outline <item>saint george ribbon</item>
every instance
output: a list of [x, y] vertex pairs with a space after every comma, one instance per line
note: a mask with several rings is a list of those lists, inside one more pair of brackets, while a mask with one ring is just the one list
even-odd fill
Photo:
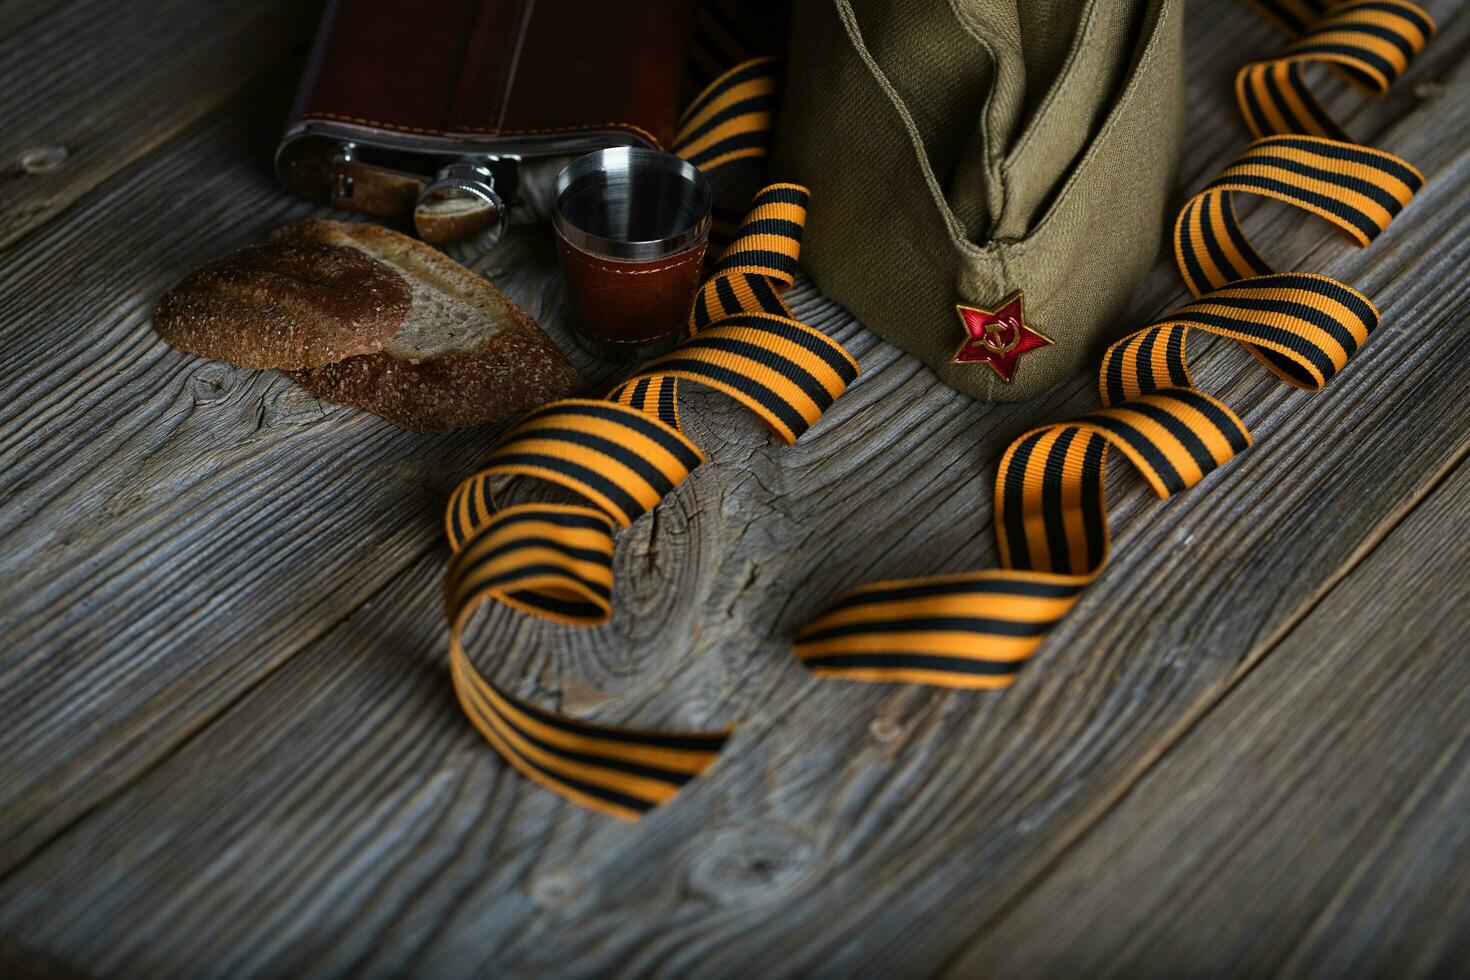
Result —
[[865, 681], [905, 681], [957, 688], [988, 689], [1006, 687], [1108, 562], [1109, 536], [1103, 488], [1107, 460], [1121, 455], [1162, 499], [1190, 488], [1250, 445], [1249, 431], [1230, 407], [1195, 387], [1188, 368], [1187, 340], [1199, 331], [1231, 339], [1286, 384], [1317, 391], [1353, 356], [1379, 322], [1379, 312], [1363, 294], [1326, 276], [1275, 272], [1250, 244], [1236, 215], [1235, 196], [1244, 193], [1276, 200], [1323, 219], [1356, 245], [1367, 246], [1409, 202], [1424, 180], [1410, 164], [1388, 153], [1354, 144], [1321, 108], [1306, 86], [1305, 66], [1324, 63], [1364, 89], [1382, 94], [1434, 32], [1429, 16], [1406, 0], [1253, 0], [1252, 4], [1294, 37], [1281, 55], [1242, 67], [1236, 90], [1247, 124], [1257, 137], [1223, 173], [1187, 200], [1174, 227], [1175, 258], [1194, 301], [1115, 342], [1103, 356], [1098, 379], [1101, 407], [1092, 413], [1025, 432], [1002, 454], [993, 491], [1000, 567], [969, 573], [870, 584], [849, 591], [800, 631], [794, 644], [797, 658], [819, 676]]
[[[1324, 219], [1356, 245], [1367, 246], [1409, 202], [1424, 180], [1410, 164], [1388, 153], [1357, 145], [1326, 115], [1306, 85], [1305, 67], [1324, 64], [1370, 92], [1384, 92], [1433, 33], [1433, 21], [1408, 0], [1247, 0], [1293, 38], [1280, 56], [1247, 64], [1236, 79], [1242, 114], [1257, 137], [1223, 173], [1185, 202], [1174, 227], [1174, 256], [1193, 301], [1111, 344], [1099, 368], [1099, 409], [1071, 420], [1040, 426], [1015, 439], [1000, 461], [994, 491], [999, 569], [870, 584], [846, 593], [798, 633], [796, 657], [818, 676], [982, 689], [1005, 687], [1108, 563], [1109, 533], [1103, 489], [1107, 461], [1121, 455], [1162, 499], [1189, 489], [1250, 445], [1249, 430], [1230, 407], [1194, 386], [1188, 367], [1188, 338], [1200, 332], [1229, 339], [1289, 385], [1316, 392], [1341, 370], [1378, 324], [1378, 311], [1362, 293], [1323, 275], [1274, 271], [1250, 244], [1236, 215], [1235, 195], [1254, 193]], [[776, 183], [758, 193], [736, 231], [731, 210], [717, 210], [715, 234], [730, 242], [698, 296], [690, 318], [691, 339], [620, 384], [603, 400], [568, 398], [533, 411], [500, 441], [482, 469], [453, 491], [445, 525], [453, 551], [446, 578], [451, 674], [461, 706], [481, 734], [519, 772], [574, 802], [629, 820], [668, 800], [717, 758], [730, 732], [664, 733], [598, 726], [552, 713], [513, 696], [480, 674], [460, 641], [468, 618], [488, 600], [567, 625], [602, 624], [612, 615], [612, 535], [651, 508], [705, 459], [680, 426], [677, 392], [681, 381], [713, 387], [749, 408], [786, 442], [795, 442], [857, 375], [859, 367], [839, 345], [795, 319], [780, 296], [794, 278], [807, 200], [804, 188]], [[764, 157], [779, 83], [778, 62], [758, 57], [717, 78], [686, 111], [674, 149], [706, 170]], [[584, 503], [495, 506], [491, 483], [515, 475], [536, 477], [568, 489]], [[982, 334], [1002, 311], [971, 310]]]
[[[720, 391], [749, 409], [787, 443], [795, 443], [858, 374], [858, 365], [841, 346], [795, 318], [780, 295], [794, 282], [808, 197], [802, 186], [777, 183], [760, 190], [700, 290], [690, 313], [691, 338], [621, 383], [604, 399], [564, 399], [533, 410], [500, 440], [479, 471], [456, 487], [446, 509], [446, 532], [453, 551], [446, 574], [445, 599], [450, 628], [450, 672], [461, 707], [480, 733], [518, 772], [574, 802], [628, 820], [666, 801], [716, 759], [730, 732], [666, 733], [592, 725], [542, 709], [496, 685], [479, 672], [461, 642], [465, 626], [478, 607], [493, 600], [528, 614], [574, 626], [598, 625], [612, 617], [612, 537], [679, 485], [706, 457], [681, 429], [677, 386], [692, 382]], [[686, 113], [675, 147], [705, 170], [760, 156], [776, 79], [774, 61], [765, 57], [739, 66], [711, 84]], [[534, 477], [572, 492], [581, 502], [497, 507], [492, 485], [513, 476]]]

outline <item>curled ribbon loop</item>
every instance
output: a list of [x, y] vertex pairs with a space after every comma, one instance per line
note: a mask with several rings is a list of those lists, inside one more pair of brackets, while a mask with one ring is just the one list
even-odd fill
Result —
[[1237, 97], [1247, 124], [1257, 138], [1273, 134], [1304, 134], [1346, 141], [1348, 135], [1328, 116], [1307, 85], [1302, 67], [1315, 62], [1331, 66], [1352, 84], [1374, 95], [1384, 95], [1434, 34], [1435, 24], [1425, 11], [1407, 0], [1347, 0], [1330, 4], [1258, 0], [1254, 5], [1295, 37], [1277, 56], [1242, 66], [1236, 78]]
[[[446, 533], [454, 550], [446, 581], [446, 606], [451, 628], [452, 674], [461, 705], [485, 738], [523, 774], [585, 806], [630, 819], [668, 799], [716, 758], [729, 732], [668, 734], [588, 725], [535, 708], [484, 680], [465, 652], [460, 638], [471, 613], [489, 599], [567, 625], [595, 625], [611, 617], [613, 532], [652, 508], [704, 460], [704, 453], [682, 433], [676, 402], [679, 378], [708, 385], [744, 404], [792, 443], [857, 375], [857, 364], [839, 345], [795, 320], [779, 296], [794, 276], [806, 193], [794, 185], [775, 185], [759, 194], [740, 233], [703, 289], [694, 320], [704, 320], [692, 339], [618, 386], [607, 400], [564, 399], [530, 412], [491, 452], [484, 467], [454, 490], [446, 510]], [[518, 474], [552, 482], [583, 498], [589, 506], [538, 504], [496, 509], [491, 482]]]
[[1361, 293], [1325, 276], [1283, 272], [1244, 280], [1213, 292], [1172, 312], [1165, 318], [1114, 343], [1103, 356], [1099, 388], [1104, 405], [1112, 405], [1167, 387], [1193, 387], [1184, 355], [1188, 331], [1193, 327], [1237, 341], [1285, 382], [1312, 392], [1320, 389], [1360, 347], [1378, 321], [1377, 311]]
[[1233, 339], [1285, 382], [1315, 392], [1348, 362], [1378, 323], [1379, 313], [1363, 294], [1325, 276], [1273, 272], [1248, 243], [1235, 216], [1233, 193], [1250, 192], [1283, 201], [1327, 219], [1358, 245], [1368, 245], [1406, 205], [1424, 181], [1414, 168], [1392, 155], [1337, 139], [1299, 79], [1303, 61], [1329, 61], [1380, 91], [1397, 76], [1433, 30], [1428, 18], [1406, 0], [1263, 0], [1258, 4], [1280, 25], [1306, 30], [1279, 58], [1247, 66], [1240, 74], [1241, 105], [1258, 138], [1219, 177], [1186, 202], [1175, 225], [1175, 259], [1195, 301], [1112, 344], [1100, 364], [1099, 389], [1104, 407], [1074, 420], [1033, 429], [1012, 443], [1000, 462], [993, 493], [1001, 569], [867, 585], [845, 594], [796, 636], [795, 656], [818, 675], [868, 681], [910, 681], [957, 688], [1005, 687], [1108, 562], [1109, 538], [1103, 489], [1108, 452], [1115, 449], [1135, 467], [1161, 499], [1188, 489], [1250, 445], [1249, 431], [1230, 407], [1193, 387], [1185, 345], [1192, 329]]
[[[1376, 94], [1386, 90], [1433, 33], [1433, 22], [1408, 0], [1251, 0], [1294, 38], [1280, 56], [1244, 66], [1236, 83], [1242, 111], [1259, 140], [1186, 204], [1175, 225], [1175, 259], [1195, 300], [1111, 345], [1098, 372], [1102, 408], [1074, 420], [1035, 428], [1012, 443], [999, 464], [994, 493], [1000, 569], [870, 584], [844, 594], [795, 638], [796, 657], [818, 675], [865, 681], [905, 681], [960, 688], [1005, 687], [1106, 565], [1110, 544], [1103, 487], [1109, 451], [1119, 452], [1163, 499], [1193, 486], [1251, 444], [1248, 429], [1228, 406], [1192, 385], [1186, 343], [1194, 329], [1232, 339], [1292, 386], [1318, 391], [1352, 357], [1378, 323], [1378, 312], [1363, 294], [1324, 276], [1273, 272], [1249, 244], [1236, 217], [1233, 194], [1249, 191], [1322, 216], [1359, 245], [1371, 243], [1423, 185], [1419, 173], [1398, 157], [1349, 143], [1304, 85], [1303, 64], [1325, 62]], [[489, 600], [572, 626], [603, 623], [611, 616], [613, 536], [687, 477], [705, 457], [683, 434], [677, 397], [680, 380], [707, 385], [745, 405], [788, 443], [797, 440], [858, 374], [857, 365], [842, 347], [795, 319], [780, 294], [793, 283], [807, 198], [802, 187], [776, 183], [757, 194], [737, 233], [732, 212], [716, 213], [716, 231], [733, 239], [699, 293], [690, 317], [691, 339], [617, 386], [604, 401], [569, 398], [529, 414], [492, 452], [486, 467], [456, 488], [446, 512], [446, 532], [454, 550], [445, 584], [453, 679], [460, 702], [477, 729], [520, 772], [574, 802], [630, 820], [668, 799], [716, 759], [730, 732], [671, 734], [594, 726], [547, 712], [501, 690], [477, 673], [460, 640], [472, 611]], [[675, 148], [704, 171], [764, 155], [779, 81], [775, 60], [758, 58], [714, 81], [682, 117]], [[511, 475], [535, 476], [575, 493], [586, 505], [533, 504], [497, 510], [489, 484]]]
[[[770, 55], [747, 59], [713, 80], [679, 117], [671, 150], [709, 175], [722, 169], [729, 173], [728, 164], [744, 161], [748, 178], [769, 151], [770, 137], [782, 85], [781, 60]], [[725, 202], [726, 195], [718, 195], [712, 210], [710, 249], [715, 253], [732, 241], [743, 212], [731, 209]]]
[[1277, 200], [1324, 218], [1352, 242], [1367, 247], [1423, 186], [1423, 178], [1414, 167], [1394, 155], [1374, 149], [1317, 137], [1277, 136], [1253, 142], [1214, 180], [1187, 201], [1175, 224], [1175, 252], [1181, 273], [1194, 296], [1238, 280], [1266, 274], [1272, 270], [1248, 242], [1236, 217], [1233, 194], [1251, 193]]
[[870, 681], [908, 681], [960, 688], [1005, 687], [1108, 562], [1109, 541], [1103, 485], [1108, 450], [1116, 450], [1134, 466], [1162, 500], [1189, 488], [1251, 445], [1247, 427], [1227, 405], [1191, 386], [1184, 343], [1192, 327], [1234, 339], [1292, 384], [1316, 389], [1342, 367], [1378, 322], [1377, 312], [1362, 295], [1326, 277], [1280, 273], [1213, 292], [1115, 343], [1104, 356], [1099, 382], [1105, 407], [1069, 422], [1044, 426], [1022, 435], [1003, 455], [995, 482], [996, 535], [1002, 568], [966, 574], [872, 584], [846, 594], [797, 635], [796, 657], [819, 675]]
[[[647, 412], [657, 398], [675, 401], [678, 380], [692, 381], [719, 390], [752, 411], [787, 443], [794, 443], [859, 373], [857, 364], [840, 345], [795, 319], [779, 294], [793, 283], [808, 195], [803, 187], [777, 183], [759, 192], [734, 242], [715, 264], [713, 274], [700, 290], [690, 316], [691, 340], [651, 363], [612, 392], [613, 400]], [[676, 413], [670, 424], [678, 425]]]
[[596, 625], [611, 616], [611, 588], [612, 522], [603, 512], [579, 506], [526, 505], [497, 511], [452, 558], [446, 578], [446, 604], [451, 622], [490, 598], [529, 613], [573, 624]]
[[[677, 398], [680, 379], [711, 386], [751, 409], [789, 443], [799, 437], [858, 374], [857, 364], [839, 345], [796, 320], [779, 295], [794, 282], [807, 197], [804, 187], [776, 183], [757, 194], [737, 235], [713, 268], [689, 317], [694, 337], [616, 387], [607, 399], [565, 399], [536, 408], [502, 438], [479, 471], [457, 486], [446, 507], [445, 529], [453, 551], [446, 577], [446, 612], [451, 628], [451, 674], [462, 709], [489, 743], [523, 775], [579, 804], [629, 820], [666, 801], [717, 758], [730, 732], [665, 733], [591, 725], [547, 711], [511, 695], [481, 676], [463, 647], [462, 632], [475, 609], [492, 600], [522, 612], [571, 626], [600, 625], [612, 616], [614, 533], [651, 509], [704, 461], [704, 454], [682, 431]], [[719, 78], [687, 115], [681, 147], [705, 169], [763, 154], [774, 68], [770, 59], [759, 59]], [[582, 504], [530, 504], [499, 509], [491, 485], [513, 476], [533, 477], [556, 485], [582, 499]]]

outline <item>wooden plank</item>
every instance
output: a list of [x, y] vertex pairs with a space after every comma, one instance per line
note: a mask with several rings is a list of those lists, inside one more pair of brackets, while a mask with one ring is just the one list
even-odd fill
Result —
[[[895, 353], [859, 336], [855, 345], [871, 374], [807, 447], [781, 451], [726, 410], [700, 436], [721, 448], [720, 460], [659, 516], [636, 526], [621, 558], [623, 623], [561, 647], [554, 666], [511, 657], [503, 676], [538, 680], [580, 709], [605, 700], [604, 717], [748, 717], [737, 759], [637, 833], [570, 811], [496, 768], [447, 704], [436, 650], [440, 629], [434, 607], [438, 555], [423, 558], [327, 640], [289, 662], [214, 725], [222, 701], [142, 717], [169, 733], [151, 744], [150, 764], [169, 758], [12, 877], [0, 921], [53, 950], [142, 972], [177, 948], [216, 952], [215, 961], [258, 967], [286, 962], [460, 965], [504, 942], [513, 964], [534, 964], [549, 938], [570, 962], [639, 966], [690, 936], [706, 955], [742, 956], [738, 930], [765, 924], [807, 963], [848, 934], [861, 934], [846, 956], [909, 952], [932, 929], [937, 957], [976, 904], [944, 907], [944, 918], [915, 916], [907, 884], [929, 882], [940, 899], [1002, 884], [1027, 877], [1065, 828], [1110, 788], [1188, 702], [1256, 649], [1234, 619], [1214, 662], [1181, 679], [1157, 711], [1132, 682], [1177, 663], [1176, 651], [1138, 642], [1147, 620], [1116, 636], [1127, 657], [1110, 657], [1100, 677], [1084, 631], [1058, 635], [1050, 678], [1039, 673], [1005, 700], [804, 683], [786, 658], [782, 629], [839, 583], [813, 575], [825, 559], [850, 580], [946, 560], [968, 568], [988, 542], [985, 474], [968, 470], [970, 458], [992, 458], [1027, 414], [963, 403]], [[1399, 440], [1407, 475], [1362, 497], [1357, 514], [1369, 540], [1404, 504], [1405, 485], [1452, 453], [1464, 420], [1429, 410], [1453, 386], [1393, 386], [1436, 363], [1463, 366], [1463, 349], [1427, 352], [1391, 332], [1385, 399], [1374, 401], [1373, 379], [1335, 388], [1292, 424], [1370, 406], [1381, 431], [1363, 443], [1367, 459]], [[1019, 712], [1044, 734], [1047, 717], [1107, 710], [1120, 702], [1132, 708], [1081, 774], [1053, 783], [1051, 800], [1018, 796], [986, 761], [1041, 748], [1054, 764], [1095, 741], [1063, 729], [1046, 739], [1022, 725], [982, 740], [982, 730]], [[1447, 218], [1418, 235], [1401, 227], [1394, 261], [1360, 267], [1329, 247], [1316, 257], [1335, 269], [1380, 276], [1455, 268], [1459, 197], [1425, 196]], [[1254, 602], [1263, 628], [1292, 618], [1352, 552], [1347, 537], [1325, 545], [1307, 538], [1307, 573]], [[968, 821], [951, 840], [962, 848], [1010, 834], [1029, 844], [976, 871], [922, 848], [923, 825], [958, 806]], [[1190, 525], [1204, 511], [1172, 506], [1170, 519], [1119, 541], [1142, 552], [1194, 532], [1201, 545], [1220, 543]], [[1204, 363], [1232, 398], [1283, 398], [1227, 358]], [[906, 540], [902, 521], [880, 549], [855, 521], [854, 485], [870, 496], [860, 514], [878, 524], [897, 510], [926, 522]], [[1464, 296], [1449, 290], [1432, 298], [1409, 294], [1391, 310], [1435, 324]], [[1274, 469], [1241, 461], [1232, 483], [1236, 513], [1255, 514], [1241, 491]], [[804, 292], [803, 313], [848, 338], [858, 329]], [[54, 920], [55, 907], [96, 909], [87, 937]], [[1325, 502], [1350, 500], [1362, 471], [1346, 467]], [[862, 906], [833, 925], [812, 920], [856, 892]], [[1281, 423], [1263, 405], [1249, 417], [1265, 443]], [[543, 638], [501, 618], [489, 624], [514, 643]], [[975, 752], [959, 766], [937, 747], [949, 734]], [[670, 643], [655, 640], [692, 634], [696, 641], [670, 670]], [[1199, 623], [1204, 596], [1161, 611]], [[84, 789], [116, 792], [127, 780], [89, 779]], [[1079, 403], [1089, 385], [1080, 381], [1053, 399]], [[774, 594], [787, 601], [779, 630], [769, 626]], [[1458, 164], [1452, 145], [1433, 157], [1442, 173]], [[841, 479], [835, 461], [856, 460], [857, 480]], [[1143, 500], [1126, 485], [1123, 521]], [[1284, 454], [1278, 463], [1304, 468], [1312, 454]], [[1242, 555], [1269, 534], [1229, 544]], [[167, 751], [198, 729], [204, 732], [173, 756]], [[1132, 665], [1133, 677], [1110, 676], [1112, 664]], [[1109, 574], [1125, 585], [1137, 561]], [[694, 594], [698, 615], [671, 597]], [[888, 903], [893, 924], [871, 920]], [[195, 923], [196, 903], [217, 913]], [[236, 694], [260, 677], [234, 678]], [[903, 804], [910, 816], [881, 826]], [[557, 674], [595, 682], [577, 689]], [[1308, 532], [1286, 521], [1291, 542]], [[262, 933], [261, 917], [285, 929]]]
[[[56, 226], [2, 256], [0, 375], [6, 379], [0, 413], [0, 450], [16, 463], [0, 475], [0, 566], [19, 570], [7, 579], [0, 703], [14, 720], [0, 742], [1, 871], [203, 727], [228, 702], [320, 634], [437, 541], [441, 498], [492, 437], [482, 432], [444, 438], [405, 436], [360, 413], [321, 406], [275, 375], [243, 372], [169, 352], [153, 338], [146, 320], [156, 295], [200, 259], [254, 239], [270, 227], [306, 212], [272, 184], [264, 166], [291, 80], [283, 78], [116, 184], [91, 196]], [[926, 442], [969, 454], [983, 429], [986, 459], [1018, 428], [1090, 396], [1090, 381], [1080, 378], [1040, 404], [979, 410], [806, 290], [804, 316], [837, 332], [883, 381], [870, 380], [876, 411], [932, 420], [934, 429], [911, 426], [895, 452]], [[554, 260], [544, 235], [525, 231], [478, 262], [570, 347]], [[741, 439], [744, 453], [773, 452], [742, 411], [708, 397], [701, 438]], [[929, 498], [948, 509], [930, 522], [891, 508], [895, 535], [973, 513], [958, 497]], [[1178, 280], [1165, 268], [1144, 293], [1155, 306], [1171, 301]], [[326, 459], [315, 487], [338, 490], [306, 493], [296, 482], [303, 460]], [[244, 580], [217, 553], [238, 546], [252, 567]], [[978, 468], [961, 471], [965, 495], [988, 495]], [[1191, 168], [1199, 171], [1216, 148], [1208, 140], [1190, 147]], [[981, 520], [950, 551], [989, 535]], [[811, 466], [835, 477], [845, 463], [821, 464], [820, 448]], [[742, 473], [742, 460], [726, 449], [729, 472]], [[233, 536], [213, 540], [222, 513]], [[829, 443], [835, 461], [853, 440]], [[702, 568], [698, 581], [716, 581], [717, 568]], [[1247, 17], [1234, 22], [1238, 31], [1259, 30]], [[872, 446], [854, 456], [873, 466]], [[630, 677], [646, 657], [620, 667]], [[752, 500], [752, 515], [772, 505]]]
[[[0, 7], [0, 250], [68, 207], [86, 192], [221, 107], [234, 95], [267, 74], [295, 73], [286, 58], [306, 43], [320, 11], [320, 4], [286, 0], [200, 3], [196, 0], [80, 1], [44, 6], [29, 0]], [[274, 109], [283, 119], [289, 99], [283, 92]]]
[[85, 976], [77, 972], [60, 962], [14, 945], [0, 937], [0, 976], [22, 980], [76, 980]]
[[[194, 731], [233, 697], [324, 631], [441, 539], [441, 501], [494, 437], [492, 428], [429, 436], [402, 432], [369, 414], [317, 402], [277, 372], [250, 372], [171, 351], [154, 337], [149, 319], [156, 296], [202, 259], [259, 238], [272, 227], [313, 212], [278, 188], [263, 163], [277, 131], [283, 85], [276, 84], [77, 205], [65, 220], [40, 229], [23, 247], [0, 253], [0, 457], [0, 717], [0, 869], [9, 866]], [[517, 232], [479, 264], [498, 269], [497, 281], [537, 312], [551, 305], [564, 320], [553, 283], [554, 253], [542, 234]]]
[[1470, 664], [1464, 653], [1470, 626], [1470, 582], [1464, 529], [1470, 521], [1470, 464], [1464, 463], [1330, 594], [1060, 862], [1060, 866], [955, 961], [953, 976], [1162, 975], [1207, 972], [1214, 975], [1443, 976], [1458, 974], [1470, 960], [1470, 725]]
[[0, 36], [5, 36], [18, 31], [35, 20], [56, 9], [63, 4], [57, 0], [3, 0], [0, 4]]
[[[1338, 274], [1380, 298], [1387, 324], [1351, 368], [1318, 397], [1286, 391], [1224, 344], [1198, 357], [1201, 382], [1243, 410], [1259, 445], [1201, 488], [1164, 507], [1119, 469], [1113, 490], [1117, 562], [1010, 693], [999, 697], [810, 681], [791, 660], [785, 637], [822, 600], [858, 580], [991, 563], [987, 465], [1026, 423], [1093, 405], [1090, 379], [1079, 379], [1037, 406], [982, 407], [954, 394], [803, 287], [798, 312], [853, 346], [868, 373], [799, 447], [782, 448], [717, 399], [701, 399], [695, 434], [716, 459], [624, 537], [617, 560], [619, 621], [599, 631], [561, 631], [500, 612], [484, 616], [485, 663], [518, 688], [593, 717], [656, 724], [740, 723], [728, 760], [635, 829], [572, 808], [504, 770], [459, 717], [444, 678], [437, 592], [443, 553], [427, 552], [318, 642], [289, 659], [213, 721], [198, 712], [188, 739], [91, 811], [0, 884], [0, 929], [100, 973], [145, 974], [205, 961], [223, 973], [652, 973], [923, 972], [941, 964], [1025, 887], [1346, 573], [1465, 451], [1470, 338], [1452, 328], [1467, 304], [1465, 149], [1438, 137], [1464, 121], [1468, 75], [1461, 68], [1433, 113], [1390, 103], [1360, 117], [1381, 145], [1408, 154], [1432, 176], [1414, 211], [1365, 254], [1295, 220], [1270, 222], [1258, 237], [1282, 263]], [[1419, 73], [1458, 64], [1470, 31], [1457, 18]], [[1155, 281], [1142, 302], [1172, 302], [1178, 286]]]

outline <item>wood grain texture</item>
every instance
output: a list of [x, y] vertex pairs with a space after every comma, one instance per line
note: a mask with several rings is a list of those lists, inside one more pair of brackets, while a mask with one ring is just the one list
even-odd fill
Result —
[[64, 0], [0, 0], [0, 35], [8, 35], [17, 31], [49, 12], [63, 5]]
[[[599, 630], [564, 631], [497, 610], [478, 623], [482, 664], [519, 690], [588, 717], [650, 725], [740, 725], [725, 760], [672, 804], [633, 828], [571, 808], [505, 770], [460, 717], [444, 677], [438, 525], [443, 493], [493, 438], [493, 431], [410, 438], [353, 411], [297, 402], [284, 381], [198, 362], [159, 348], [146, 333], [150, 297], [191, 264], [302, 212], [248, 164], [267, 127], [240, 114], [199, 130], [93, 195], [68, 218], [42, 229], [0, 277], [7, 402], [0, 411], [0, 445], [24, 462], [0, 477], [0, 560], [8, 574], [0, 660], [0, 781], [0, 930], [24, 946], [102, 974], [149, 976], [203, 969], [215, 975], [441, 975], [920, 974], [948, 965], [1067, 860], [1068, 851], [1249, 674], [1466, 453], [1470, 340], [1464, 335], [1470, 160], [1461, 140], [1470, 110], [1470, 17], [1438, 3], [1442, 35], [1386, 101], [1351, 111], [1354, 132], [1415, 161], [1431, 180], [1412, 209], [1367, 253], [1339, 244], [1323, 227], [1275, 209], [1251, 217], [1255, 239], [1279, 265], [1335, 274], [1378, 298], [1386, 323], [1350, 368], [1317, 397], [1286, 390], [1228, 344], [1201, 345], [1195, 375], [1247, 418], [1258, 446], [1191, 493], [1163, 506], [1121, 466], [1110, 479], [1116, 560], [1009, 693], [996, 696], [813, 681], [792, 662], [786, 637], [827, 598], [862, 580], [993, 565], [989, 499], [994, 460], [1020, 430], [1094, 406], [1093, 379], [1079, 376], [1030, 406], [980, 406], [956, 394], [803, 284], [794, 293], [798, 315], [850, 346], [866, 373], [798, 447], [783, 447], [719, 397], [690, 393], [691, 432], [714, 460], [619, 540], [616, 622]], [[1273, 35], [1234, 3], [1191, 7], [1192, 129], [1183, 186], [1198, 187], [1244, 143], [1228, 88], [1242, 51], [1270, 49]], [[478, 262], [553, 331], [564, 331], [565, 313], [545, 236], [526, 232]], [[1180, 301], [1178, 275], [1163, 261], [1142, 289], [1130, 327]], [[212, 193], [178, 201], [161, 193], [176, 174], [204, 166]], [[25, 331], [16, 312], [49, 326]]]
[[1470, 624], [1470, 574], [1464, 530], [1470, 507], [1470, 464], [1463, 463], [1338, 586], [1060, 863], [1059, 867], [954, 964], [953, 976], [1162, 975], [1448, 976], [1470, 964], [1470, 662], [1465, 656]]
[[[252, 0], [240, 2], [185, 0], [76, 0], [48, 5], [13, 1], [0, 7], [0, 249], [64, 210], [84, 193], [208, 115], [268, 73], [281, 73], [289, 55], [303, 48], [320, 12], [320, 4], [295, 0]], [[53, 154], [54, 163], [35, 165], [36, 153]]]
[[63, 963], [20, 947], [0, 937], [0, 976], [30, 980], [77, 980], [86, 976]]
[[[278, 373], [248, 371], [174, 352], [154, 336], [150, 314], [158, 296], [202, 259], [261, 238], [269, 229], [312, 212], [276, 187], [260, 151], [272, 144], [288, 91], [280, 85], [186, 138], [136, 172], [84, 200], [66, 218], [0, 255], [0, 374], [6, 381], [0, 420], [0, 562], [6, 577], [0, 615], [0, 802], [0, 868], [7, 867], [194, 730], [232, 698], [352, 610], [403, 566], [440, 542], [442, 499], [493, 439], [485, 428], [440, 437], [406, 434], [372, 415], [319, 402]], [[555, 255], [543, 236], [523, 231], [495, 254], [500, 283], [514, 296], [534, 302], [548, 292]]]

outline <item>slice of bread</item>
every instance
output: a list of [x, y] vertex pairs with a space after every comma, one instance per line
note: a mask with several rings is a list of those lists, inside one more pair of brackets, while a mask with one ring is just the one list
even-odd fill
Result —
[[325, 365], [356, 355], [382, 351], [398, 334], [413, 303], [410, 283], [398, 272], [356, 250], [322, 242], [282, 239], [242, 249], [210, 262], [192, 273], [162, 297], [155, 312], [155, 329], [171, 347], [252, 368], [301, 368]]
[[407, 429], [444, 430], [489, 422], [573, 392], [581, 380], [561, 351], [528, 314], [490, 283], [421, 241], [376, 225], [312, 220], [279, 228], [274, 239], [356, 249], [399, 273], [408, 283], [412, 298], [411, 308], [391, 340], [380, 351], [346, 358], [335, 363], [290, 372], [294, 380], [319, 397], [368, 409]]

